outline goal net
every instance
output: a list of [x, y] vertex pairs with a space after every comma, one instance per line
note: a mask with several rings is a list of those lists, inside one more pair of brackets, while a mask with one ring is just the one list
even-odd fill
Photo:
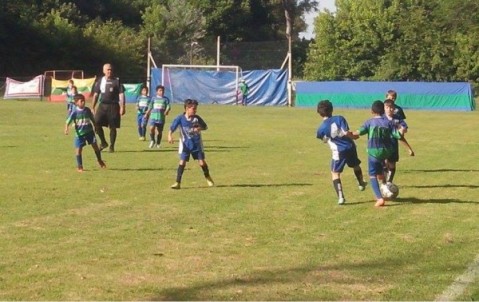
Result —
[[163, 64], [162, 69], [161, 82], [165, 89], [165, 93], [170, 99], [171, 103], [183, 103], [186, 98], [194, 99], [201, 103], [220, 104], [236, 104], [238, 101], [238, 84], [242, 76], [242, 69], [238, 66], [233, 66], [191, 65], [185, 65]]

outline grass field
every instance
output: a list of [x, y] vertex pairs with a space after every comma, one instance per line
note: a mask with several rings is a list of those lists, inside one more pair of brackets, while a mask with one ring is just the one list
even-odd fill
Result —
[[[410, 128], [408, 139], [417, 155], [409, 158], [403, 148], [395, 180], [400, 188], [400, 197], [383, 208], [375, 208], [371, 188], [359, 193], [351, 170], [345, 170], [342, 177], [348, 204], [339, 207], [330, 179], [330, 149], [314, 137], [320, 120], [314, 109], [200, 105], [198, 112], [208, 123], [210, 129], [204, 133], [207, 160], [216, 186], [209, 189], [196, 162], [190, 162], [185, 172], [181, 191], [168, 188], [174, 182], [178, 160], [177, 145], [167, 145], [165, 137], [161, 149], [147, 149], [148, 142], [138, 142], [133, 105], [129, 104], [120, 129], [115, 154], [103, 153], [108, 169], [99, 169], [90, 146], [84, 149], [84, 174], [76, 172], [72, 135], [64, 136], [65, 105], [35, 101], [0, 101], [0, 300], [434, 300], [470, 267], [479, 254], [479, 137], [476, 131], [479, 119], [479, 112], [448, 112], [406, 111]], [[464, 284], [454, 300], [479, 300], [479, 282], [475, 265], [475, 280]], [[336, 110], [335, 114], [344, 115], [354, 130], [370, 116], [369, 110]], [[367, 172], [366, 139], [362, 136], [357, 142], [363, 169]], [[174, 105], [168, 121], [183, 111], [181, 105]]]

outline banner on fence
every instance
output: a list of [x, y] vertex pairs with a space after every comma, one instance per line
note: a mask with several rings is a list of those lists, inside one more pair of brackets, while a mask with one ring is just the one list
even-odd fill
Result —
[[6, 87], [4, 97], [4, 99], [23, 98], [41, 98], [43, 94], [43, 79], [44, 79], [43, 75], [39, 75], [34, 78], [30, 81], [24, 82], [17, 81], [11, 78], [6, 77]]
[[[68, 85], [68, 80], [57, 80], [53, 78], [51, 80], [51, 93], [48, 101], [55, 102], [64, 102], [66, 99], [66, 93]], [[72, 78], [74, 84], [77, 88], [78, 93], [83, 94], [87, 98], [91, 95], [92, 88], [96, 78], [94, 77], [90, 78], [80, 79]]]
[[138, 97], [141, 93], [141, 90], [143, 86], [143, 84], [136, 84], [127, 83], [123, 84], [125, 91], [125, 101], [128, 103], [135, 103]]

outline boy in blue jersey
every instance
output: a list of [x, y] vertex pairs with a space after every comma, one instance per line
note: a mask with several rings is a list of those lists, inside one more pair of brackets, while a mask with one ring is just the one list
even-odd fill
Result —
[[317, 106], [317, 112], [324, 119], [317, 131], [317, 138], [328, 144], [332, 152], [331, 169], [332, 182], [338, 198], [338, 204], [341, 205], [346, 202], [340, 176], [346, 164], [353, 169], [356, 179], [357, 179], [359, 190], [363, 192], [367, 183], [364, 180], [362, 170], [360, 166], [361, 161], [358, 158], [356, 146], [352, 138], [352, 134], [349, 130], [348, 124], [346, 120], [343, 116], [332, 116], [333, 110], [333, 104], [328, 100], [321, 100]]
[[91, 145], [95, 153], [98, 162], [101, 168], [107, 168], [101, 157], [101, 153], [96, 141], [93, 122], [94, 118], [92, 111], [87, 107], [85, 107], [85, 97], [81, 94], [76, 94], [74, 97], [76, 107], [67, 118], [64, 130], [65, 135], [69, 134], [69, 125], [74, 124], [75, 134], [75, 138], [74, 142], [76, 153], [77, 168], [78, 172], [83, 172], [82, 149], [87, 143]]
[[156, 88], [156, 96], [151, 99], [148, 111], [146, 115], [149, 119], [150, 131], [150, 143], [149, 148], [153, 148], [155, 144], [158, 149], [161, 143], [162, 135], [166, 118], [171, 108], [170, 105], [170, 100], [164, 95], [165, 87], [159, 84]]
[[194, 160], [198, 160], [199, 164], [202, 169], [207, 182], [208, 186], [213, 187], [214, 183], [209, 173], [209, 169], [205, 159], [205, 154], [202, 140], [201, 131], [208, 129], [207, 125], [201, 117], [196, 114], [198, 103], [196, 100], [186, 99], [184, 105], [185, 112], [177, 116], [172, 123], [168, 135], [168, 141], [171, 145], [174, 141], [173, 138], [173, 134], [179, 127], [180, 133], [179, 149], [180, 159], [177, 171], [176, 182], [170, 187], [173, 189], [180, 189], [182, 177], [186, 164], [192, 155]]
[[393, 149], [393, 153], [386, 159], [385, 166], [385, 181], [388, 183], [393, 182], [394, 177], [396, 172], [396, 164], [399, 160], [399, 146], [398, 142], [401, 142], [407, 149], [410, 156], [415, 156], [414, 152], [406, 139], [404, 135], [407, 131], [408, 127], [405, 121], [401, 119], [399, 115], [395, 114], [395, 105], [394, 101], [390, 99], [386, 99], [384, 102], [385, 115], [387, 119], [393, 122], [397, 129], [403, 128], [403, 136], [399, 140], [392, 138]]
[[141, 91], [141, 95], [137, 98], [136, 102], [137, 114], [137, 125], [139, 137], [139, 140], [144, 141], [146, 140], [145, 135], [146, 137], [146, 130], [148, 119], [147, 112], [149, 108], [150, 102], [150, 98], [148, 95], [148, 91], [147, 87], [142, 87]]
[[375, 196], [376, 200], [375, 206], [378, 207], [384, 206], [385, 202], [380, 190], [380, 184], [384, 183], [383, 165], [385, 160], [390, 157], [393, 152], [392, 138], [400, 139], [404, 130], [402, 128], [398, 130], [395, 125], [384, 116], [384, 105], [382, 101], [378, 100], [373, 102], [371, 109], [373, 117], [367, 120], [358, 130], [353, 132], [353, 135], [368, 135], [368, 144], [367, 148], [368, 156], [368, 167], [371, 186]]

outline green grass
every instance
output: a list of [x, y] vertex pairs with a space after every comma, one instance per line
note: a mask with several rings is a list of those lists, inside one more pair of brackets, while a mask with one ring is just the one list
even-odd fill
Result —
[[[175, 178], [178, 160], [177, 145], [167, 145], [165, 137], [161, 150], [151, 150], [137, 138], [133, 105], [128, 105], [114, 154], [103, 153], [108, 169], [99, 169], [90, 146], [84, 149], [84, 174], [76, 173], [72, 135], [64, 136], [65, 105], [34, 101], [0, 101], [0, 300], [434, 300], [473, 262], [479, 252], [479, 175], [477, 123], [479, 112], [447, 112], [407, 111], [409, 128], [408, 139], [417, 155], [409, 158], [403, 148], [395, 181], [400, 186], [400, 198], [381, 209], [375, 208], [371, 188], [359, 193], [350, 168], [342, 174], [348, 204], [339, 207], [330, 179], [328, 147], [314, 137], [321, 119], [313, 109], [200, 105], [198, 112], [210, 126], [204, 134], [207, 160], [217, 187], [208, 188], [197, 163], [192, 161], [187, 166], [180, 191], [169, 189]], [[338, 110], [334, 113], [344, 115], [354, 130], [370, 117], [368, 110]], [[479, 300], [479, 280], [475, 281], [456, 300]], [[366, 141], [363, 136], [357, 142], [363, 169], [367, 173]], [[174, 105], [167, 122], [182, 111], [181, 105]]]

